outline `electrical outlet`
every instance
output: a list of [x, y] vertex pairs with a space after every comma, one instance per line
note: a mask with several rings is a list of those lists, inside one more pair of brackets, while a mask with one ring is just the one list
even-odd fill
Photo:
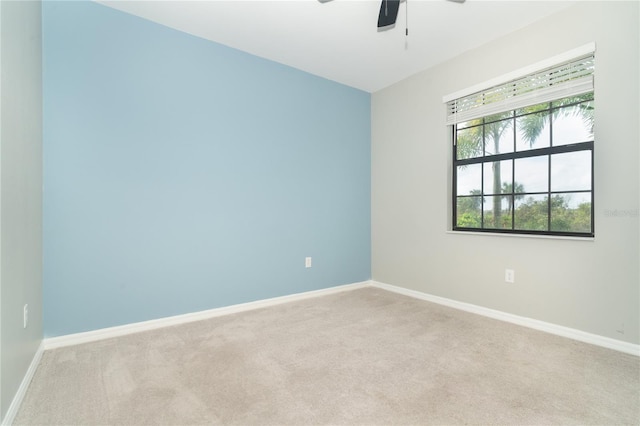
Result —
[[312, 266], [312, 258], [310, 257], [306, 257], [305, 260], [305, 268], [311, 268]]
[[23, 308], [23, 328], [27, 328], [28, 322], [28, 304], [25, 304]]
[[514, 270], [510, 269], [505, 269], [505, 282], [510, 283], [515, 283], [515, 274]]

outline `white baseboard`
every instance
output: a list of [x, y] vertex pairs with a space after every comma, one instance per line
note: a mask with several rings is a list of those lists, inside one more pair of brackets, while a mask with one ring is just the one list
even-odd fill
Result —
[[12, 424], [45, 350], [91, 342], [195, 321], [272, 306], [371, 286], [404, 295], [487, 317], [523, 326], [556, 335], [637, 356], [640, 356], [640, 345], [622, 341], [562, 326], [495, 310], [480, 306], [432, 295], [409, 289], [370, 280], [361, 282], [245, 303], [203, 311], [102, 329], [86, 332], [44, 339], [39, 346], [2, 422], [2, 426]]
[[432, 295], [409, 289], [370, 280], [318, 290], [261, 300], [208, 310], [96, 330], [44, 339], [41, 349], [46, 350], [96, 341], [200, 320], [267, 307], [289, 302], [311, 298], [371, 286], [423, 300], [526, 327], [633, 355], [640, 356], [640, 345], [598, 335], [542, 321], [503, 312], [480, 306]]
[[371, 285], [370, 281], [361, 282], [343, 285], [317, 290], [261, 300], [202, 311], [129, 324], [90, 331], [43, 339], [44, 349], [46, 350], [96, 341], [150, 330], [207, 319], [211, 318], [280, 304], [300, 300], [361, 288]]
[[28, 388], [40, 362], [44, 351], [44, 345], [42, 341], [33, 357], [28, 369], [12, 401], [2, 422], [3, 426], [12, 424], [26, 394]]
[[550, 323], [503, 312], [467, 303], [428, 294], [417, 291], [375, 281], [371, 281], [371, 286], [442, 305], [468, 312], [534, 329], [556, 335], [614, 350], [636, 356], [640, 356], [640, 345], [635, 344], [582, 331]]

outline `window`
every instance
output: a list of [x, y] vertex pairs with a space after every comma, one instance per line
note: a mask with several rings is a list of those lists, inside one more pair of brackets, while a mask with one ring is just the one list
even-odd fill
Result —
[[595, 107], [593, 87], [594, 58], [592, 52], [581, 56], [490, 88], [450, 100], [448, 123], [452, 124], [453, 140], [453, 182], [452, 213], [453, 230], [592, 237], [594, 233], [594, 190], [593, 186], [594, 142], [594, 115]]

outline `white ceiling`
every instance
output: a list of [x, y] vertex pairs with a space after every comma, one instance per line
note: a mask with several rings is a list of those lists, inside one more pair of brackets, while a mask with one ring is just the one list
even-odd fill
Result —
[[105, 0], [100, 3], [197, 36], [207, 39], [369, 92], [374, 92], [416, 73], [527, 25], [571, 5], [573, 1], [527, 1], [505, 0], [500, 1], [468, 0], [464, 3], [441, 0], [408, 0], [409, 37], [405, 36], [406, 3], [401, 4], [396, 27], [379, 33], [376, 27], [381, 0], [335, 0], [325, 3], [314, 0], [220, 0], [198, 1], [174, 0], [169, 1]]

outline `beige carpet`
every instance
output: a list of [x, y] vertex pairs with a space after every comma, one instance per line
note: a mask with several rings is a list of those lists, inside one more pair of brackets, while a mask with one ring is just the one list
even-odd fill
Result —
[[463, 312], [373, 288], [366, 288], [99, 342], [46, 351], [14, 424], [43, 425], [151, 424], [174, 425], [203, 424], [271, 425], [356, 424], [370, 425], [479, 424], [589, 424], [610, 425], [640, 423], [640, 358]]

